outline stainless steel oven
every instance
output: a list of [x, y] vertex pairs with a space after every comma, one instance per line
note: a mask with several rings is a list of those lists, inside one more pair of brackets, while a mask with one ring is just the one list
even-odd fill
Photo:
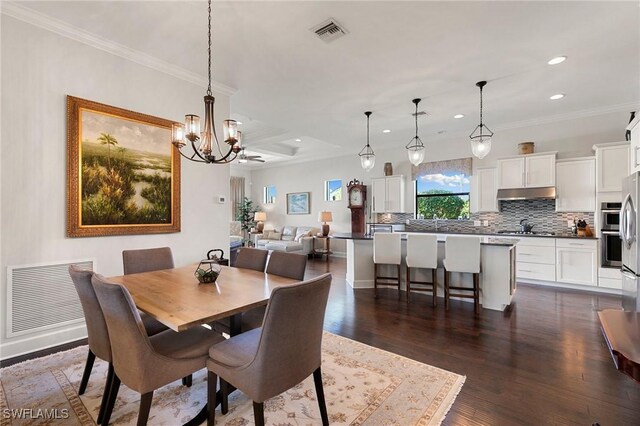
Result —
[[620, 217], [621, 203], [611, 203], [602, 203], [601, 208], [601, 230], [618, 231], [620, 227]]
[[622, 265], [622, 241], [618, 231], [604, 230], [601, 231], [601, 255], [602, 253], [601, 266], [603, 267], [620, 268]]

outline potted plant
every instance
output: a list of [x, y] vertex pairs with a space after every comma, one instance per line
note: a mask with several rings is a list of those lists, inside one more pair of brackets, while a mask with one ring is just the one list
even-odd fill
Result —
[[254, 202], [245, 196], [242, 202], [238, 203], [237, 210], [236, 220], [240, 222], [241, 228], [245, 233], [245, 241], [246, 239], [246, 233], [253, 227], [255, 227], [254, 214], [258, 209], [253, 203]]

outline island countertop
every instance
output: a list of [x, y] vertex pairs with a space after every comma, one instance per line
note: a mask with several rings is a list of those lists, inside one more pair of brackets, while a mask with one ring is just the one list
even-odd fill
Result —
[[[550, 238], [573, 239], [598, 239], [597, 235], [587, 236], [579, 236], [570, 232], [554, 233], [526, 234], [520, 234], [491, 231], [484, 231], [480, 229], [472, 231], [448, 230], [433, 230], [395, 231], [403, 233], [405, 232], [414, 233], [441, 234], [452, 235], [463, 235], [488, 236], [514, 238]], [[378, 224], [385, 225], [384, 223], [376, 223]]]
[[[520, 239], [511, 237], [501, 237], [488, 235], [474, 234], [456, 234], [459, 235], [469, 235], [478, 236], [481, 240], [481, 245], [508, 246], [515, 246]], [[373, 240], [373, 236], [371, 235], [360, 233], [337, 233], [332, 235], [332, 238], [336, 239], [355, 240]], [[402, 240], [406, 240], [406, 234], [437, 234], [432, 232], [397, 232], [402, 235]], [[439, 243], [444, 243], [444, 237], [449, 234], [445, 233], [436, 233], [439, 234]]]

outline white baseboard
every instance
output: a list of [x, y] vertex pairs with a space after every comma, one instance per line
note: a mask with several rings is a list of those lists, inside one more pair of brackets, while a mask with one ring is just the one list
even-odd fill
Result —
[[551, 287], [561, 288], [593, 292], [610, 294], [617, 295], [621, 295], [621, 289], [616, 289], [594, 286], [589, 286], [573, 284], [538, 280], [517, 278], [517, 283], [533, 284]]
[[12, 339], [5, 339], [0, 346], [0, 359], [4, 360], [18, 356], [34, 352], [56, 346], [86, 338], [87, 334], [86, 326], [84, 323], [66, 329], [28, 337], [23, 337]]
[[346, 281], [351, 287], [355, 289], [370, 288], [374, 288], [374, 280], [360, 280], [352, 281], [348, 279]]

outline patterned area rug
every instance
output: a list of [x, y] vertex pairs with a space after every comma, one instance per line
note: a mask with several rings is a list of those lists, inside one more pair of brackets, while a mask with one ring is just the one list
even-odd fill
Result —
[[[465, 377], [338, 336], [325, 331], [323, 341], [323, 378], [326, 400], [331, 424], [358, 425], [436, 425], [441, 423], [465, 381]], [[85, 395], [78, 396], [77, 391], [86, 359], [87, 347], [85, 346], [1, 369], [0, 404], [0, 425], [95, 425], [106, 376], [107, 364], [97, 359]], [[206, 400], [206, 375], [204, 369], [193, 376], [193, 386], [187, 389], [178, 381], [155, 391], [149, 421], [149, 425], [177, 425], [186, 422], [198, 412]], [[303, 382], [283, 394], [264, 402], [266, 423], [270, 425], [312, 425], [321, 424], [312, 376]], [[237, 390], [230, 397], [228, 414], [223, 416], [218, 411], [215, 422], [220, 425], [240, 426], [253, 424], [253, 411], [251, 401]], [[135, 425], [140, 395], [122, 385], [110, 424], [123, 425]]]

